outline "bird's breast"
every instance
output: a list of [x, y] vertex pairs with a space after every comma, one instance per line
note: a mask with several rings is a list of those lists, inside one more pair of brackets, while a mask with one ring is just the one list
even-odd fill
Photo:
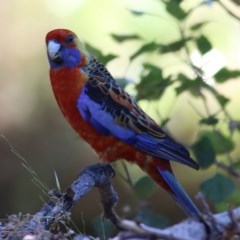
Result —
[[56, 99], [61, 110], [65, 117], [74, 129], [83, 139], [89, 143], [98, 154], [101, 159], [107, 161], [114, 161], [120, 158], [130, 159], [128, 158], [134, 158], [135, 150], [128, 145], [120, 141], [113, 136], [104, 136], [95, 130], [90, 123], [83, 119], [77, 107], [77, 101], [87, 81], [87, 76], [82, 72], [78, 69], [73, 69], [63, 68], [56, 70], [50, 70], [50, 77], [53, 90]]
[[55, 97], [62, 112], [71, 125], [77, 132], [82, 137], [87, 140], [86, 138], [91, 135], [92, 130], [90, 125], [83, 119], [77, 107], [77, 100], [82, 91], [83, 88], [86, 83], [87, 79], [86, 75], [77, 68], [72, 69], [66, 68], [62, 68], [58, 70], [50, 70], [50, 77], [53, 90]]

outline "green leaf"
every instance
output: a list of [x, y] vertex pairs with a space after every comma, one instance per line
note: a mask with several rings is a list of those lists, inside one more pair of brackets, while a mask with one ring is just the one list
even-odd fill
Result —
[[211, 166], [214, 162], [216, 157], [214, 148], [212, 144], [212, 143], [208, 137], [208, 136], [203, 135], [192, 147], [194, 154], [201, 168], [205, 169]]
[[151, 42], [143, 45], [141, 45], [143, 46], [139, 48], [130, 58], [130, 60], [132, 60], [139, 56], [140, 55], [144, 53], [152, 52], [158, 49], [159, 49], [160, 46], [158, 46], [160, 45], [154, 42]]
[[103, 55], [101, 51], [92, 46], [88, 44], [85, 44], [87, 51], [88, 51], [95, 57], [100, 61], [98, 62], [100, 62], [105, 65], [109, 62], [117, 57], [117, 56], [113, 54]]
[[216, 203], [219, 203], [223, 201], [227, 198], [232, 194], [233, 194], [236, 188], [235, 183], [229, 178], [219, 173], [216, 174], [216, 175], [209, 179], [205, 181], [201, 184], [200, 188], [204, 195]]
[[240, 76], [240, 71], [238, 70], [230, 70], [226, 68], [222, 68], [215, 76], [215, 80], [219, 83], [222, 83], [228, 81], [229, 79], [236, 78]]
[[144, 12], [139, 10], [131, 10], [130, 8], [130, 12], [134, 15], [139, 16], [141, 16], [147, 13]]
[[210, 22], [208, 21], [203, 21], [205, 22], [197, 23], [195, 24], [190, 27], [191, 30], [196, 31], [200, 31], [198, 30]]
[[209, 85], [204, 83], [203, 87], [212, 93], [218, 102], [221, 106], [223, 108], [224, 108], [226, 104], [230, 101], [230, 99], [225, 97], [225, 96], [219, 93], [218, 92], [216, 89]]
[[206, 84], [199, 78], [197, 78], [193, 80], [189, 78], [182, 74], [180, 74], [177, 76], [177, 80], [180, 81], [180, 86], [175, 88], [176, 92], [177, 96], [178, 95], [184, 92], [188, 92], [192, 94], [193, 96], [197, 97], [202, 96], [201, 89]]
[[200, 124], [210, 125], [213, 126], [217, 124], [218, 122], [218, 118], [216, 118], [216, 117], [212, 115], [213, 116], [210, 116], [206, 118], [204, 118], [200, 120]]
[[211, 44], [207, 38], [205, 36], [201, 35], [200, 37], [196, 39], [196, 43], [199, 50], [202, 54], [204, 54], [211, 50], [212, 49], [212, 45]]
[[95, 235], [99, 237], [101, 239], [109, 239], [113, 234], [115, 230], [115, 228], [113, 224], [108, 219], [101, 217], [97, 217], [93, 220], [92, 224]]
[[226, 202], [222, 202], [218, 203], [215, 203], [215, 207], [214, 205], [216, 213], [221, 213], [225, 211], [229, 210], [229, 204]]
[[142, 99], [153, 100], [157, 99], [163, 95], [168, 86], [172, 84], [171, 80], [168, 78], [164, 78], [161, 69], [157, 67], [150, 64], [144, 64], [145, 71], [148, 73], [141, 76], [141, 81], [136, 86], [137, 94], [136, 99], [137, 101]]
[[193, 39], [194, 38], [188, 37], [190, 38], [181, 39], [177, 41], [171, 43], [167, 45], [160, 45], [160, 47], [159, 51], [162, 53], [175, 52], [180, 50], [185, 46], [186, 42], [187, 42]]
[[170, 1], [166, 3], [165, 1], [166, 7], [166, 9], [169, 14], [179, 20], [183, 20], [188, 14], [180, 7], [179, 2], [171, 0]]
[[212, 131], [214, 132], [205, 132], [204, 135], [208, 137], [210, 139], [213, 146], [216, 154], [222, 154], [231, 152], [234, 148], [234, 143], [231, 137], [228, 137], [217, 131]]
[[105, 65], [112, 60], [118, 57], [116, 56], [118, 55], [110, 54], [106, 54], [108, 55], [103, 55], [102, 57], [98, 59], [103, 65]]
[[101, 51], [98, 49], [94, 47], [87, 43], [85, 43], [85, 46], [87, 50], [88, 51], [93, 55], [98, 58], [99, 57], [103, 55]]
[[129, 35], [125, 35], [111, 34], [111, 35], [115, 41], [119, 42], [119, 43], [129, 40], [133, 40], [140, 39], [140, 37], [138, 35], [134, 34]]
[[231, 203], [232, 204], [239, 205], [240, 203], [240, 190], [238, 189], [236, 189], [233, 194], [228, 197], [228, 199]]
[[163, 127], [170, 121], [170, 118], [168, 117], [162, 120], [160, 125]]
[[141, 178], [135, 183], [134, 188], [136, 195], [140, 198], [146, 198], [150, 197], [153, 193], [156, 187], [155, 184], [152, 179], [147, 176], [145, 176]]
[[225, 106], [230, 100], [231, 99], [227, 98], [224, 96], [220, 94], [217, 94], [216, 97], [217, 100], [222, 107], [226, 107]]
[[169, 220], [166, 218], [153, 212], [150, 208], [149, 210], [149, 205], [148, 208], [144, 208], [140, 211], [137, 212], [134, 217], [134, 220], [156, 228], [162, 228], [166, 227], [169, 223]]

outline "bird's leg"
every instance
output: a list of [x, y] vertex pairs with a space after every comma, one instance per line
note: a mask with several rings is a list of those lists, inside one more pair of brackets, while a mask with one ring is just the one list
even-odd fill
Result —
[[112, 186], [111, 182], [109, 181], [99, 186], [99, 191], [104, 210], [104, 217], [108, 218], [113, 224], [117, 226], [120, 220], [119, 216], [116, 213], [114, 209], [117, 203], [118, 199], [118, 195]]

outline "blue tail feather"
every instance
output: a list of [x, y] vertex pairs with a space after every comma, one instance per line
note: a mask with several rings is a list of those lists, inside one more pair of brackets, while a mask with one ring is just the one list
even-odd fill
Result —
[[178, 182], [174, 175], [169, 171], [168, 170], [164, 170], [159, 167], [157, 167], [158, 170], [161, 175], [167, 184], [168, 184], [172, 191], [171, 195], [174, 199], [180, 206], [188, 216], [200, 218], [201, 216], [201, 214], [198, 208], [197, 207], [190, 198]]

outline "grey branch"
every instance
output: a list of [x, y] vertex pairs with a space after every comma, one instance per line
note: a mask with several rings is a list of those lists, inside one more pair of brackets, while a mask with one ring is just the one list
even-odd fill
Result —
[[205, 224], [195, 219], [188, 219], [173, 226], [163, 229], [159, 229], [148, 226], [142, 223], [119, 218], [115, 212], [114, 208], [118, 200], [118, 196], [112, 185], [111, 180], [115, 173], [112, 167], [108, 164], [96, 164], [83, 169], [76, 180], [67, 189], [65, 193], [61, 193], [55, 190], [51, 190], [51, 200], [42, 207], [42, 209], [32, 216], [30, 214], [26, 215], [11, 215], [7, 220], [5, 224], [0, 223], [0, 239], [22, 239], [26, 240], [51, 239], [60, 239], [64, 240], [69, 239], [83, 239], [85, 240], [93, 238], [84, 235], [76, 234], [72, 229], [68, 230], [67, 235], [59, 231], [57, 236], [50, 231], [59, 226], [62, 221], [65, 225], [70, 216], [68, 211], [86, 194], [94, 187], [99, 188], [101, 202], [103, 206], [105, 217], [109, 219], [115, 225], [119, 233], [111, 240], [138, 239], [146, 240], [151, 238], [164, 240], [203, 240], [207, 239], [211, 240], [224, 239], [240, 239], [240, 208], [235, 209], [229, 208], [229, 211], [219, 214], [212, 214], [204, 198], [200, 196], [199, 198], [203, 205], [206, 213], [203, 216]]
[[[48, 230], [54, 228], [54, 225], [58, 225], [61, 220], [67, 220], [69, 210], [85, 195], [94, 187], [97, 187], [99, 190], [102, 204], [104, 209], [105, 217], [109, 218], [117, 226], [119, 219], [114, 210], [114, 206], [115, 206], [118, 200], [118, 196], [111, 183], [111, 179], [115, 173], [111, 165], [107, 164], [97, 164], [87, 167], [80, 172], [78, 178], [67, 188], [66, 192], [62, 194], [56, 190], [52, 190], [50, 194], [52, 199], [42, 207], [41, 210], [36, 213], [31, 217], [29, 216], [22, 221], [15, 215], [14, 220], [10, 223], [4, 226], [0, 226], [0, 239], [9, 239], [18, 236], [21, 240], [23, 236], [34, 235], [38, 235], [44, 231], [42, 230]], [[15, 222], [17, 227], [11, 227], [12, 222]], [[66, 239], [60, 237], [57, 239]], [[45, 235], [44, 239], [48, 239]]]
[[210, 232], [206, 233], [206, 229], [202, 223], [193, 219], [188, 219], [181, 222], [175, 225], [169, 227], [165, 229], [159, 229], [151, 227], [141, 223], [137, 223], [133, 221], [125, 220], [120, 221], [119, 225], [125, 230], [119, 232], [112, 240], [120, 240], [129, 239], [133, 240], [138, 239], [146, 240], [150, 238], [156, 239], [167, 240], [219, 240], [236, 240], [240, 239], [240, 207], [233, 210], [234, 209], [229, 208], [229, 210], [223, 213], [211, 215], [209, 220], [207, 215], [205, 215], [206, 221], [208, 223]]
[[106, 217], [110, 219], [113, 223], [117, 224], [119, 220], [114, 210], [114, 207], [118, 200], [118, 196], [111, 183], [111, 179], [115, 173], [111, 165], [107, 164], [95, 164], [97, 165], [92, 165], [86, 168], [80, 172], [78, 178], [71, 185], [63, 195], [59, 194], [60, 193], [54, 191], [50, 194], [54, 195], [53, 200], [44, 205], [40, 211], [34, 215], [32, 219], [25, 227], [28, 232], [34, 230], [34, 225], [40, 221], [43, 225], [46, 230], [51, 226], [55, 219], [60, 217], [64, 213], [68, 212], [76, 203], [94, 187], [98, 188], [100, 193], [101, 199]]

